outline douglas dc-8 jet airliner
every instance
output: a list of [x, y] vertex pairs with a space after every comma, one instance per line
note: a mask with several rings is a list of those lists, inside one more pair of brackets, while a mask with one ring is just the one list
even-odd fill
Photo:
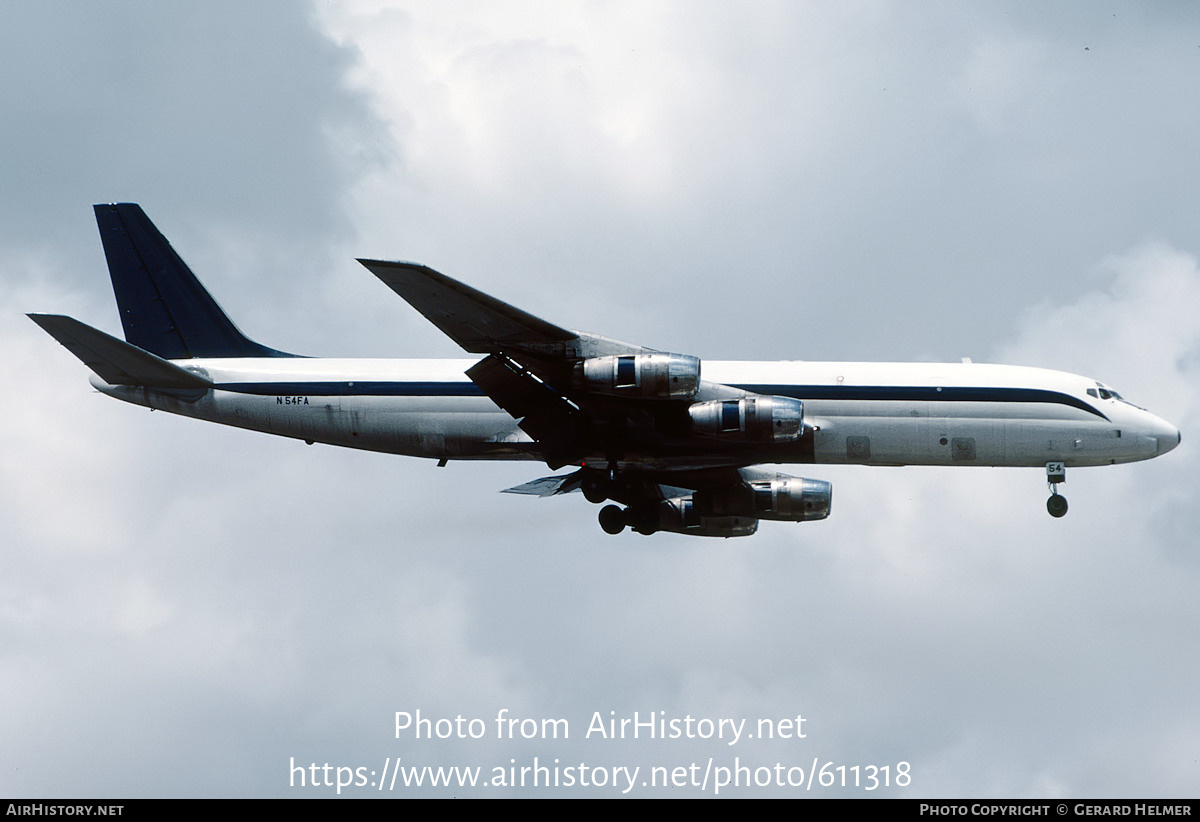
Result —
[[439, 460], [525, 459], [574, 470], [512, 488], [508, 492], [548, 496], [580, 490], [589, 501], [602, 504], [599, 523], [607, 533], [668, 531], [697, 536], [741, 537], [756, 532], [759, 520], [822, 520], [830, 514], [832, 489], [827, 481], [794, 477], [757, 466], [780, 463], [1039, 467], [1046, 470], [1050, 515], [1063, 517], [1068, 503], [1057, 490], [1068, 466], [1096, 466], [1149, 459], [1177, 447], [1182, 437], [1175, 427], [1093, 379], [1039, 368], [967, 363], [722, 362], [663, 352], [557, 326], [419, 264], [365, 260], [359, 262], [475, 358], [458, 360], [322, 359], [293, 355], [253, 342], [239, 331], [139, 207], [133, 203], [94, 206], [124, 331], [123, 341], [64, 315], [30, 314], [32, 319], [93, 370], [92, 385], [105, 394], [154, 409], [303, 440]]

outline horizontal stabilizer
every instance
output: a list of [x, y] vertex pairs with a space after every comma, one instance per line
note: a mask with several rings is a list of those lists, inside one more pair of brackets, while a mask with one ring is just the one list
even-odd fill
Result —
[[169, 389], [194, 388], [206, 389], [212, 386], [211, 382], [158, 356], [66, 316], [49, 314], [28, 314], [30, 318], [110, 385], [142, 386]]
[[545, 497], [573, 492], [580, 489], [583, 471], [576, 471], [570, 474], [540, 478], [502, 491], [502, 493], [509, 493]]

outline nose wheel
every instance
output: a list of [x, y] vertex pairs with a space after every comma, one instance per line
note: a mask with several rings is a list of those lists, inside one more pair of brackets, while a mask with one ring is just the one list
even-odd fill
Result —
[[1066, 514], [1068, 510], [1068, 503], [1065, 497], [1056, 492], [1051, 495], [1047, 501], [1047, 509], [1050, 515], [1056, 518], [1060, 518]]
[[1065, 483], [1065, 464], [1061, 462], [1051, 462], [1046, 464], [1047, 481], [1051, 491], [1051, 495], [1047, 501], [1046, 507], [1048, 512], [1052, 517], [1059, 518], [1063, 517], [1068, 511], [1068, 503], [1065, 497], [1059, 494], [1057, 489], [1058, 483]]

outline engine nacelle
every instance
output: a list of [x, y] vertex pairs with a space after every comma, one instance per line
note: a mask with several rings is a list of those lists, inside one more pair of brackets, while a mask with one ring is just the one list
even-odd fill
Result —
[[699, 387], [701, 360], [695, 356], [663, 353], [606, 356], [587, 359], [576, 364], [573, 377], [573, 385], [577, 389], [615, 396], [651, 399], [680, 400], [694, 397]]
[[831, 507], [832, 486], [829, 482], [794, 477], [778, 476], [773, 479], [753, 480], [739, 484], [697, 491], [693, 494], [644, 503], [623, 509], [615, 505], [606, 506], [600, 513], [600, 522], [606, 533], [617, 534], [627, 527], [646, 535], [665, 530], [692, 536], [733, 537], [755, 534], [760, 519], [791, 521], [819, 520], [828, 517]]
[[634, 524], [635, 529], [644, 532], [645, 525], [651, 525], [651, 530], [662, 530], [694, 536], [733, 537], [754, 535], [758, 526], [758, 519], [751, 516], [714, 516], [702, 514], [694, 502], [693, 495], [664, 500], [655, 508], [651, 523]]
[[693, 495], [697, 509], [711, 516], [735, 516], [784, 521], [808, 521], [825, 519], [831, 512], [832, 487], [829, 482], [795, 477], [781, 477], [769, 480], [755, 480], [739, 486], [697, 492]]
[[830, 482], [803, 478], [789, 478], [765, 481], [750, 482], [754, 500], [755, 516], [764, 519], [791, 521], [806, 521], [826, 519], [831, 511], [832, 486]]
[[788, 442], [798, 440], [803, 434], [803, 402], [796, 399], [778, 396], [752, 396], [736, 400], [715, 400], [693, 404], [689, 409], [693, 433], [703, 436], [758, 442]]

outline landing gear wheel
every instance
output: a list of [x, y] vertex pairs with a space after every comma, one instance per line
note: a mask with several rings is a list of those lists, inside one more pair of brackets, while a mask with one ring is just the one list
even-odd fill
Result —
[[635, 532], [647, 536], [652, 535], [658, 531], [658, 523], [657, 508], [653, 506], [641, 506], [635, 509], [631, 508], [625, 512], [628, 525]]
[[616, 505], [608, 505], [601, 509], [598, 516], [599, 522], [602, 528], [606, 533], [615, 535], [621, 533], [627, 525], [627, 518], [624, 510]]
[[1053, 493], [1047, 501], [1047, 509], [1050, 515], [1056, 518], [1061, 518], [1068, 512], [1068, 503], [1065, 497], [1057, 493]]
[[1051, 495], [1047, 501], [1047, 510], [1052, 517], [1061, 518], [1067, 513], [1068, 507], [1067, 499], [1058, 493], [1058, 484], [1066, 482], [1065, 469], [1065, 462], [1059, 461], [1046, 463], [1046, 476]]
[[583, 482], [581, 488], [584, 496], [589, 502], [597, 504], [604, 502], [608, 499], [608, 482], [594, 479], [590, 479]]

